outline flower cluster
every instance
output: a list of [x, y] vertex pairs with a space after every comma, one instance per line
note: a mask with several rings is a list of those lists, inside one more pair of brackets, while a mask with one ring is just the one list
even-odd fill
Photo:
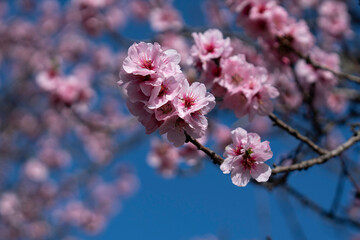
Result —
[[273, 154], [270, 148], [268, 141], [261, 142], [259, 135], [255, 133], [247, 133], [247, 131], [241, 128], [237, 128], [231, 132], [232, 144], [227, 146], [224, 154], [226, 158], [220, 167], [224, 174], [231, 173], [232, 182], [238, 186], [246, 186], [251, 177], [260, 182], [264, 182], [268, 180], [271, 174], [271, 170], [269, 166], [263, 162], [273, 157]]
[[205, 85], [197, 82], [190, 85], [179, 67], [180, 55], [173, 49], [163, 51], [158, 43], [153, 44], [141, 42], [133, 44], [129, 49], [127, 58], [123, 61], [123, 71], [121, 71], [119, 84], [124, 84], [127, 94], [127, 105], [131, 113], [137, 117], [140, 122], [144, 125], [148, 134], [150, 134], [160, 127], [160, 134], [167, 134], [167, 139], [176, 146], [181, 146], [186, 140], [185, 131], [192, 136], [196, 138], [202, 137], [205, 133], [208, 123], [204, 115], [208, 113], [215, 105], [215, 100], [214, 96], [206, 91]]
[[318, 11], [319, 15], [317, 22], [319, 27], [325, 34], [335, 38], [342, 38], [348, 36], [352, 34], [350, 27], [350, 18], [346, 4], [344, 2], [334, 1], [324, 1], [319, 7]]
[[238, 22], [250, 36], [261, 38], [260, 39], [265, 52], [271, 53], [271, 57], [274, 57], [282, 63], [289, 63], [295, 56], [291, 52], [289, 47], [305, 54], [314, 46], [314, 38], [309, 29], [305, 21], [301, 20], [297, 22], [295, 18], [289, 16], [286, 10], [274, 1], [258, 0], [246, 0], [244, 1], [228, 0], [228, 3], [233, 10], [238, 13]]
[[40, 72], [37, 76], [36, 80], [38, 85], [44, 90], [51, 93], [55, 103], [59, 102], [64, 104], [70, 106], [76, 103], [82, 102], [86, 102], [90, 99], [93, 94], [93, 91], [86, 80], [78, 78], [76, 75], [66, 76], [62, 76], [57, 70], [51, 69], [49, 70]]
[[[180, 164], [184, 163], [186, 165], [191, 167], [195, 167], [201, 165], [201, 159], [206, 154], [198, 150], [196, 146], [191, 143], [186, 143], [180, 148], [176, 148], [171, 144], [166, 141], [160, 140], [156, 138], [151, 141], [151, 150], [147, 157], [147, 161], [149, 165], [157, 170], [163, 177], [168, 178], [174, 177], [178, 173], [180, 168]], [[198, 140], [203, 145], [206, 141], [206, 135]]]
[[[317, 108], [325, 104], [327, 104], [329, 108], [335, 112], [341, 112], [341, 109], [343, 109], [345, 104], [345, 99], [338, 94], [334, 93], [334, 87], [338, 84], [338, 80], [336, 76], [332, 73], [328, 71], [320, 69], [315, 69], [311, 64], [307, 64], [305, 60], [299, 60], [295, 66], [295, 71], [297, 76], [305, 91], [309, 92], [313, 91], [314, 103]], [[312, 60], [334, 71], [340, 71], [340, 62], [338, 54], [334, 53], [328, 53], [316, 47], [315, 47], [309, 55]], [[333, 103], [334, 98], [338, 99]], [[334, 106], [339, 104], [343, 106]]]
[[192, 55], [203, 73], [201, 79], [204, 79], [205, 84], [213, 89], [213, 93], [217, 96], [223, 98], [222, 106], [234, 110], [237, 117], [241, 117], [248, 114], [251, 121], [255, 115], [268, 115], [273, 109], [271, 99], [276, 97], [280, 94], [272, 85], [271, 80], [265, 68], [261, 67], [257, 67], [247, 61], [245, 55], [239, 54], [231, 56], [233, 49], [229, 38], [224, 39], [222, 34], [219, 30], [211, 29], [202, 34], [193, 33], [195, 44], [192, 48]]

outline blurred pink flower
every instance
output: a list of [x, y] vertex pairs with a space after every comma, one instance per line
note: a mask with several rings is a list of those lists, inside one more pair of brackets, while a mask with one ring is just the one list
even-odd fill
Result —
[[318, 10], [319, 16], [317, 22], [322, 31], [327, 34], [333, 37], [337, 38], [341, 38], [349, 36], [353, 33], [350, 27], [350, 15], [349, 15], [346, 3], [338, 1], [323, 1], [321, 5], [319, 6]]
[[159, 173], [165, 177], [172, 177], [175, 175], [178, 168], [178, 164], [180, 163], [180, 156], [177, 149], [170, 144], [164, 141], [161, 141], [157, 139], [153, 139], [151, 145], [151, 150], [147, 157], [147, 161], [150, 166], [156, 168], [159, 172]]
[[216, 59], [222, 57], [228, 57], [231, 53], [233, 49], [232, 48], [230, 42], [230, 38], [223, 39], [223, 34], [218, 30], [216, 29], [210, 29], [203, 33], [193, 33], [192, 35], [194, 39], [195, 43], [191, 49], [191, 56], [196, 57], [205, 62], [212, 59]]
[[29, 179], [34, 181], [39, 182], [43, 181], [47, 179], [49, 174], [48, 169], [43, 163], [35, 159], [31, 159], [27, 161], [24, 167], [24, 173]]
[[183, 21], [181, 17], [179, 12], [171, 6], [167, 5], [168, 6], [163, 6], [160, 8], [154, 8], [150, 11], [150, 15], [149, 18], [152, 29], [159, 32], [167, 31], [169, 30], [176, 31], [181, 29], [183, 24]]

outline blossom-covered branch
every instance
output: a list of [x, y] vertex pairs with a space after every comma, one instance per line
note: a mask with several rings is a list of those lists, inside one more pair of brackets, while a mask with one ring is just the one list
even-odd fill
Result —
[[360, 77], [352, 74], [346, 73], [339, 71], [333, 69], [319, 63], [314, 60], [309, 56], [311, 55], [305, 55], [302, 53], [292, 48], [291, 46], [287, 45], [287, 47], [293, 51], [297, 56], [306, 61], [306, 63], [312, 65], [315, 69], [319, 69], [324, 70], [330, 72], [336, 76], [340, 78], [348, 79], [349, 80], [358, 83], [360, 83]]

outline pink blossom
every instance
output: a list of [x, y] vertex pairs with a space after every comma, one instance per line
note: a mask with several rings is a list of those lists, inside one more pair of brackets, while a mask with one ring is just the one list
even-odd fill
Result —
[[158, 42], [153, 44], [149, 43], [140, 42], [139, 44], [136, 43], [131, 46], [128, 51], [128, 57], [126, 57], [123, 63], [123, 68], [127, 74], [133, 74], [138, 75], [145, 76], [157, 73], [162, 73], [165, 77], [170, 76], [175, 73], [180, 71], [178, 65], [181, 59], [180, 55], [176, 51], [171, 49], [163, 52]]
[[286, 108], [290, 109], [294, 109], [298, 108], [301, 104], [303, 99], [301, 92], [299, 91], [295, 81], [293, 71], [289, 68], [284, 68], [282, 71], [278, 71], [273, 74], [273, 78], [276, 80], [275, 85], [281, 94], [280, 95], [280, 100]]
[[235, 38], [237, 39], [231, 39], [231, 44], [233, 48], [233, 55], [236, 55], [241, 54], [245, 55], [246, 61], [253, 64], [257, 66], [264, 66], [265, 64], [262, 55], [258, 53], [254, 47], [245, 43], [239, 39]]
[[270, 24], [273, 10], [276, 5], [276, 1], [257, 1], [257, 3], [253, 5], [249, 11], [249, 15], [245, 22], [244, 21], [244, 26], [247, 32], [251, 35], [255, 37], [261, 36], [266, 38], [269, 37], [270, 29]]
[[39, 160], [44, 163], [45, 163], [47, 167], [54, 168], [61, 168], [69, 165], [71, 158], [70, 154], [66, 151], [61, 149], [59, 149], [58, 145], [54, 139], [48, 139], [41, 145], [43, 145], [41, 149], [38, 154]]
[[170, 144], [166, 142], [162, 141], [157, 140], [159, 139], [153, 139], [151, 145], [152, 145], [150, 153], [148, 154], [147, 161], [150, 166], [156, 168], [159, 172], [161, 174], [165, 177], [172, 177], [175, 175], [178, 168], [178, 164], [180, 163], [180, 157], [178, 152], [177, 149]]
[[307, 54], [314, 45], [315, 41], [314, 37], [310, 31], [308, 26], [304, 20], [300, 20], [300, 21], [289, 24], [284, 30], [283, 34], [279, 37], [282, 37], [286, 39], [290, 42], [291, 47], [292, 47], [297, 51], [303, 54]]
[[319, 15], [318, 22], [319, 27], [327, 34], [331, 36], [336, 38], [340, 38], [348, 36], [352, 34], [350, 27], [350, 16], [348, 12], [347, 6], [344, 2], [334, 1], [324, 1], [318, 8]]
[[333, 112], [337, 114], [340, 114], [344, 112], [346, 108], [347, 104], [347, 97], [340, 93], [330, 93], [327, 99], [327, 102], [326, 102], [329, 109]]
[[37, 160], [33, 159], [32, 159], [28, 161], [27, 161], [24, 168], [24, 172], [26, 176], [30, 179], [34, 181], [39, 182], [46, 180], [48, 176], [48, 170], [46, 166], [41, 162]]
[[155, 8], [151, 10], [150, 15], [150, 23], [153, 30], [160, 32], [171, 30], [178, 30], [182, 28], [183, 22], [181, 18], [180, 13], [172, 7], [168, 5], [160, 8]]
[[317, 3], [318, 5], [319, 0], [300, 0], [299, 3], [300, 7], [304, 9], [305, 8], [309, 8], [315, 6]]
[[199, 138], [205, 134], [205, 132], [207, 125], [202, 129], [195, 129], [188, 124], [185, 120], [176, 115], [174, 115], [166, 120], [159, 128], [159, 132], [161, 135], [166, 133], [167, 137], [168, 140], [173, 143], [175, 147], [179, 147], [185, 143], [186, 137], [184, 131], [185, 131], [190, 135], [196, 138]]
[[238, 186], [246, 186], [251, 177], [260, 182], [264, 182], [268, 180], [271, 174], [271, 170], [269, 166], [263, 162], [265, 162], [273, 156], [268, 141], [261, 142], [260, 136], [255, 133], [247, 133], [243, 128], [237, 128], [231, 132], [233, 144], [227, 146], [224, 153], [225, 161], [221, 164], [220, 168], [223, 172], [225, 174], [231, 173], [232, 182]]
[[96, 8], [100, 8], [104, 7], [108, 4], [108, 0], [73, 0], [75, 3], [84, 5]]
[[157, 120], [155, 115], [151, 110], [150, 113], [147, 107], [146, 107], [144, 103], [138, 102], [134, 103], [128, 100], [127, 99], [126, 103], [130, 113], [137, 117], [139, 122], [144, 125], [147, 134], [150, 134], [157, 130], [162, 124], [164, 122], [161, 120]]
[[[204, 135], [208, 124], [205, 116], [215, 105], [215, 100], [214, 96], [206, 91], [206, 87], [202, 84], [198, 83], [193, 83], [191, 87], [179, 67], [180, 57], [177, 51], [172, 49], [162, 51], [159, 44], [153, 44], [140, 43], [132, 45], [129, 49], [129, 56], [123, 61], [123, 70], [120, 74], [121, 80], [118, 82], [125, 87], [127, 94], [127, 105], [130, 112], [138, 118], [138, 121], [144, 125], [148, 134], [160, 127], [160, 134], [167, 134], [168, 139], [177, 146], [182, 145], [185, 141], [185, 131], [193, 137], [198, 138]], [[149, 64], [145, 67], [144, 63]]]
[[254, 66], [250, 64], [245, 60], [245, 55], [239, 54], [226, 59], [222, 59], [221, 63], [222, 73], [220, 80], [218, 80], [219, 85], [227, 89], [228, 93], [234, 93], [240, 91], [244, 87], [244, 83], [250, 80], [252, 76]]
[[157, 43], [154, 44], [141, 42], [138, 44], [136, 43], [131, 46], [128, 51], [128, 57], [124, 60], [123, 64], [123, 68], [126, 73], [140, 75], [144, 76], [155, 73], [159, 70], [160, 60], [161, 55], [162, 51], [160, 45]]
[[[315, 100], [315, 105], [318, 107], [322, 106], [327, 103], [329, 97], [331, 92], [338, 82], [338, 78], [331, 73], [331, 72], [319, 69], [315, 69], [312, 65], [308, 64], [303, 60], [299, 60], [295, 67], [296, 73], [305, 90], [310, 92], [311, 88], [311, 84], [315, 84], [315, 91], [314, 96]], [[340, 62], [338, 54], [334, 53], [327, 53], [322, 50], [318, 48], [314, 48], [310, 53], [310, 57], [314, 62], [319, 63], [324, 66], [335, 71], [339, 71], [340, 67], [339, 64]], [[329, 106], [335, 106], [330, 104]]]
[[[320, 82], [328, 86], [333, 86], [337, 84], [337, 79], [331, 72], [319, 69], [315, 69], [312, 65], [308, 64], [303, 60], [299, 60], [296, 65], [295, 70], [299, 78], [303, 81], [309, 83]], [[319, 48], [315, 47], [310, 54], [310, 58], [315, 62], [331, 69], [338, 72], [340, 68], [339, 64], [340, 62], [338, 54], [334, 53], [329, 53], [325, 52]]]
[[115, 7], [111, 7], [106, 13], [106, 19], [107, 23], [110, 28], [115, 30], [118, 28], [123, 26], [126, 22], [126, 18], [125, 13], [120, 9], [122, 8]]
[[253, 67], [249, 78], [241, 84], [241, 88], [237, 92], [226, 94], [224, 98], [223, 107], [229, 108], [234, 110], [237, 117], [241, 117], [247, 114], [249, 115], [249, 120], [252, 120], [256, 114], [263, 116], [267, 115], [273, 111], [273, 105], [270, 99], [276, 98], [279, 94], [278, 90], [270, 84], [270, 77], [267, 72], [265, 68], [259, 67]]
[[139, 19], [142, 20], [147, 19], [150, 12], [150, 5], [147, 1], [141, 0], [133, 0], [129, 2], [130, 6], [130, 9], [131, 13], [134, 17]]
[[54, 92], [54, 94], [56, 98], [56, 100], [59, 100], [64, 103], [70, 105], [77, 102], [86, 102], [90, 99], [93, 94], [93, 90], [89, 87], [87, 82], [82, 79], [77, 78], [76, 76], [72, 75], [73, 76], [69, 76], [59, 83], [57, 87]]
[[185, 81], [178, 98], [175, 100], [176, 108], [177, 106], [179, 116], [186, 119], [191, 118], [191, 113], [201, 112], [201, 114], [205, 114], [209, 112], [215, 105], [215, 99], [213, 95], [207, 91], [205, 85], [197, 82], [192, 83], [190, 87], [186, 80]]
[[0, 198], [0, 215], [5, 216], [14, 216], [20, 209], [20, 202], [19, 198], [15, 193], [9, 192], [3, 192]]
[[159, 108], [160, 107], [169, 101], [172, 101], [178, 94], [183, 85], [186, 85], [187, 81], [184, 75], [180, 73], [165, 79], [158, 86], [154, 86], [154, 87], [151, 92], [151, 95], [147, 104], [148, 108], [151, 109]]
[[215, 29], [210, 29], [203, 33], [193, 33], [192, 35], [196, 44], [191, 48], [191, 54], [193, 57], [197, 57], [203, 61], [207, 61], [212, 59], [216, 59], [220, 57], [228, 57], [231, 53], [233, 49], [231, 48], [230, 38], [224, 39], [222, 34], [219, 30]]
[[49, 69], [51, 70], [41, 72], [37, 75], [36, 80], [37, 83], [40, 87], [46, 91], [50, 91], [55, 90], [55, 89], [58, 85], [58, 84], [61, 80], [61, 78], [59, 74], [56, 70], [52, 69]]

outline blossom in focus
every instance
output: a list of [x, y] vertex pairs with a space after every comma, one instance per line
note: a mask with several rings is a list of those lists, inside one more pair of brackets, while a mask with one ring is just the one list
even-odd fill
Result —
[[170, 49], [163, 51], [158, 43], [153, 44], [141, 42], [133, 44], [128, 51], [128, 55], [123, 63], [123, 69], [120, 74], [120, 79], [119, 84], [125, 88], [127, 95], [127, 105], [130, 112], [137, 117], [139, 122], [145, 126], [147, 135], [159, 129], [161, 134], [167, 134], [168, 140], [176, 146], [181, 146], [186, 140], [185, 131], [193, 137], [198, 138], [204, 136], [208, 123], [205, 116], [215, 105], [215, 99], [213, 95], [207, 92], [204, 84], [196, 83], [189, 84], [185, 76], [180, 69], [180, 56], [176, 50]]
[[222, 34], [219, 30], [215, 29], [210, 29], [203, 33], [193, 33], [192, 35], [194, 39], [195, 43], [191, 50], [191, 55], [198, 58], [203, 61], [207, 61], [211, 59], [216, 59], [222, 57], [226, 57], [230, 55], [232, 51], [231, 43], [229, 38], [224, 39]]
[[225, 154], [224, 152], [225, 159], [220, 168], [225, 175], [231, 173], [231, 177], [233, 184], [243, 187], [247, 185], [251, 177], [260, 182], [266, 182], [269, 178], [271, 174], [271, 168], [266, 164], [264, 162], [273, 157], [273, 154], [270, 148], [268, 140], [261, 142], [260, 136], [255, 133], [247, 133], [247, 131], [241, 128], [237, 128], [231, 132], [232, 139], [232, 143], [225, 148]]

